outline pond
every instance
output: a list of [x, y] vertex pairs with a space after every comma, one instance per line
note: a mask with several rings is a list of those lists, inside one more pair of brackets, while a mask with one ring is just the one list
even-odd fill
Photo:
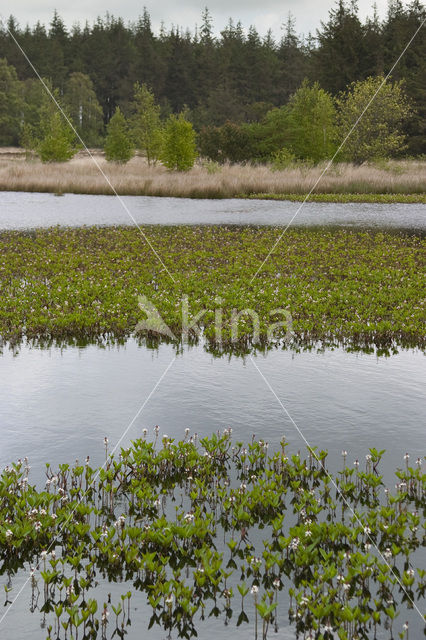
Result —
[[[363, 466], [370, 449], [386, 450], [380, 468], [385, 487], [395, 489], [395, 470], [404, 468], [406, 452], [413, 462], [425, 455], [424, 409], [426, 381], [423, 352], [405, 349], [386, 357], [371, 353], [356, 353], [340, 348], [299, 351], [278, 348], [252, 357], [213, 357], [202, 344], [186, 346], [177, 353], [173, 345], [162, 344], [153, 349], [129, 339], [124, 345], [38, 348], [24, 343], [13, 350], [4, 345], [0, 358], [0, 468], [28, 456], [31, 482], [41, 489], [46, 481], [46, 461], [54, 467], [90, 457], [92, 467], [101, 466], [105, 459], [104, 437], [109, 438], [109, 447], [127, 447], [146, 431], [152, 441], [158, 424], [160, 435], [182, 440], [186, 429], [199, 439], [230, 428], [234, 442], [267, 441], [271, 453], [278, 450], [283, 435], [288, 443], [288, 455], [306, 455], [306, 445], [329, 451], [327, 469], [337, 477], [344, 461], [352, 470], [357, 459]], [[225, 224], [288, 225], [301, 203], [236, 200], [194, 200], [126, 196], [123, 200], [138, 224]], [[33, 193], [1, 193], [0, 229], [24, 229], [32, 227], [134, 224], [115, 197], [68, 195], [62, 197]], [[406, 229], [423, 234], [426, 228], [425, 205], [322, 204], [308, 202], [297, 216], [298, 226], [320, 225]], [[17, 601], [0, 614], [0, 635], [5, 638], [46, 639], [53, 612], [42, 611], [43, 596], [34, 602], [27, 566], [9, 581], [6, 574], [0, 577], [8, 599]], [[255, 638], [253, 599], [246, 606], [251, 623], [237, 626], [238, 610], [232, 619], [214, 614], [201, 622], [196, 615], [198, 638]], [[152, 610], [146, 602], [146, 594], [134, 592], [129, 607], [131, 625], [126, 625], [126, 639], [148, 637], [153, 640], [178, 637], [176, 630], [169, 632], [156, 624], [147, 632]], [[97, 598], [101, 612], [103, 602], [115, 604], [132, 585], [131, 581], [120, 583], [100, 579], [91, 596]], [[295, 638], [295, 630], [288, 620], [289, 597], [283, 590], [276, 614], [277, 636], [271, 627], [268, 637]], [[399, 633], [405, 620], [409, 621], [411, 639], [421, 636], [424, 625], [418, 612], [403, 607], [392, 632]], [[260, 556], [267, 534], [257, 529], [250, 539]], [[238, 575], [228, 582], [238, 597]], [[417, 566], [422, 566], [419, 550], [410, 559]], [[389, 631], [377, 630], [377, 638], [389, 638]], [[110, 624], [108, 638], [113, 634], [114, 624]]]
[[426, 204], [317, 203], [308, 202], [301, 207], [300, 202], [226, 199], [222, 200], [203, 200], [176, 198], [162, 198], [138, 196], [125, 196], [121, 197], [131, 216], [126, 211], [118, 199], [110, 196], [66, 194], [60, 197], [50, 194], [39, 193], [1, 192], [0, 197], [0, 229], [24, 229], [33, 227], [99, 225], [133, 225], [135, 220], [138, 224], [195, 224], [212, 224], [241, 225], [245, 224], [287, 226], [297, 212], [292, 226], [310, 226], [317, 225], [359, 227], [403, 228], [424, 231], [426, 227]]
[[[28, 455], [32, 480], [42, 487], [45, 479], [45, 462], [59, 463], [85, 459], [88, 454], [93, 465], [102, 464], [104, 459], [103, 438], [108, 436], [112, 448], [126, 431], [120, 446], [127, 446], [147, 429], [152, 438], [154, 425], [160, 426], [160, 433], [176, 439], [182, 438], [186, 429], [200, 438], [230, 427], [235, 440], [250, 441], [253, 435], [268, 442], [271, 450], [276, 450], [283, 435], [288, 440], [290, 453], [305, 452], [306, 443], [329, 451], [328, 468], [335, 473], [342, 467], [342, 450], [347, 451], [349, 467], [357, 459], [363, 462], [370, 448], [387, 449], [381, 467], [385, 484], [393, 488], [393, 470], [404, 466], [403, 456], [407, 451], [413, 460], [424, 455], [424, 412], [425, 388], [424, 355], [417, 350], [402, 351], [390, 357], [350, 353], [340, 349], [296, 353], [278, 349], [254, 358], [214, 358], [200, 345], [187, 348], [175, 358], [173, 346], [163, 344], [154, 350], [139, 346], [133, 339], [124, 346], [101, 348], [95, 346], [41, 349], [21, 346], [17, 354], [5, 348], [1, 357], [2, 377], [0, 396], [2, 435], [0, 462], [1, 467]], [[5, 637], [45, 638], [45, 632], [36, 630], [45, 617], [41, 611], [29, 612], [30, 587], [26, 585], [25, 590], [1, 625]], [[244, 638], [253, 633], [253, 626], [236, 627], [233, 619], [224, 627], [224, 617], [214, 617], [197, 626], [199, 637], [208, 639], [214, 634]], [[146, 632], [151, 613], [143, 594], [135, 594], [131, 607], [132, 626], [127, 628], [128, 638], [135, 638]], [[125, 585], [103, 582], [97, 590], [99, 602], [106, 601], [110, 593], [114, 604], [126, 590]], [[287, 617], [288, 600], [284, 598], [279, 617], [280, 637], [295, 638]], [[411, 631], [421, 633], [421, 618], [411, 611], [402, 613], [399, 627], [408, 618]], [[154, 625], [148, 637], [163, 638], [166, 633]], [[25, 577], [21, 573], [13, 581], [13, 594], [17, 592]], [[286, 414], [259, 373], [259, 369], [287, 410]], [[151, 392], [171, 363], [169, 370], [150, 399]], [[254, 539], [259, 544], [262, 538], [258, 532]]]

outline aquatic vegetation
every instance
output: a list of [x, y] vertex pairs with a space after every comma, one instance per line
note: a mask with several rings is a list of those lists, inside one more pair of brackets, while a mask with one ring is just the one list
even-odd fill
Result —
[[[426, 194], [390, 193], [313, 193], [309, 196], [308, 201], [313, 202], [328, 202], [349, 203], [353, 202], [368, 203], [381, 203], [385, 204], [400, 203], [410, 204], [413, 203], [426, 203]], [[242, 198], [286, 201], [297, 201], [301, 202], [305, 200], [306, 195], [294, 193], [259, 193], [247, 196], [241, 195]]]
[[[152, 442], [144, 435], [115, 456], [109, 453], [109, 441], [105, 438], [105, 465], [95, 469], [88, 460], [46, 468], [46, 487], [40, 491], [30, 483], [28, 459], [5, 468], [0, 477], [0, 574], [7, 575], [6, 606], [14, 599], [13, 577], [25, 570], [32, 589], [31, 608], [45, 613], [48, 638], [87, 638], [124, 636], [131, 621], [131, 600], [138, 593], [146, 594], [146, 606], [152, 611], [149, 626], [160, 625], [167, 631], [176, 630], [179, 637], [191, 638], [206, 616], [225, 616], [225, 624], [248, 625], [256, 638], [266, 638], [269, 631], [283, 625], [283, 599], [287, 593], [288, 622], [302, 637], [326, 640], [375, 637], [377, 630], [387, 630], [390, 638], [402, 626], [399, 638], [407, 637], [408, 624], [396, 617], [407, 608], [417, 615], [411, 625], [418, 638], [424, 623], [419, 607], [426, 591], [426, 571], [419, 566], [419, 550], [426, 545], [426, 476], [420, 458], [411, 462], [408, 453], [396, 473], [397, 483], [394, 491], [384, 487], [378, 468], [384, 452], [371, 449], [364, 462], [349, 462], [344, 450], [341, 472], [329, 474], [327, 452], [309, 448], [306, 457], [288, 452], [284, 437], [278, 450], [269, 452], [268, 443], [253, 437], [249, 443], [233, 442], [230, 428], [199, 441], [195, 433], [177, 442], [155, 428]], [[123, 592], [118, 603], [98, 602], [93, 594], [98, 581], [123, 582]]]
[[[289, 229], [253, 282], [252, 277], [268, 254], [282, 230], [270, 227], [152, 226], [145, 229], [153, 245], [176, 281], [174, 282], [148, 246], [138, 229], [126, 227], [64, 229], [54, 228], [24, 232], [6, 231], [0, 233], [0, 334], [3, 340], [82, 340], [125, 339], [145, 317], [138, 304], [139, 296], [144, 295], [155, 305], [164, 321], [176, 336], [181, 336], [183, 296], [187, 296], [188, 318], [199, 316], [202, 335], [213, 351], [220, 353], [229, 348], [236, 352], [279, 344], [287, 328], [278, 326], [268, 337], [269, 325], [283, 321], [277, 309], [287, 310], [292, 319], [292, 347], [297, 348], [317, 343], [369, 349], [372, 345], [384, 350], [404, 346], [424, 347], [424, 328], [423, 281], [425, 238], [417, 234], [345, 229]], [[254, 335], [252, 318], [246, 309], [252, 309], [259, 316], [259, 336]], [[195, 325], [185, 338], [196, 340], [198, 333]], [[238, 317], [236, 337], [232, 332], [233, 320], [241, 312]], [[218, 314], [221, 322], [220, 333], [216, 330]], [[146, 338], [155, 339], [156, 334], [148, 331]]]

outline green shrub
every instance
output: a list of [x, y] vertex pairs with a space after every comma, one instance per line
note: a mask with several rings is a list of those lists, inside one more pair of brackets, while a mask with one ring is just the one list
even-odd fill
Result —
[[193, 167], [197, 155], [195, 141], [195, 132], [191, 123], [184, 118], [183, 113], [178, 116], [171, 115], [166, 124], [164, 138], [164, 143], [160, 158], [163, 164], [171, 170], [186, 171]]
[[119, 107], [118, 106], [107, 127], [107, 135], [104, 150], [105, 148], [105, 155], [107, 160], [119, 163], [127, 163], [134, 155], [134, 149], [131, 140], [126, 120]]
[[272, 154], [271, 163], [271, 168], [276, 171], [282, 170], [288, 168], [296, 164], [296, 158], [295, 154], [285, 147], [277, 151]]
[[60, 112], [56, 111], [51, 115], [49, 123], [49, 129], [46, 133], [36, 144], [36, 150], [39, 155], [42, 162], [66, 162], [74, 156], [77, 150], [75, 142], [75, 135], [72, 129], [67, 123]]

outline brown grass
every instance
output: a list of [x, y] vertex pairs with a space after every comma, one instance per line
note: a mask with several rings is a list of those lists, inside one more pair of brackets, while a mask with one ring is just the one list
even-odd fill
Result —
[[[297, 166], [280, 171], [274, 171], [268, 166], [233, 165], [217, 166], [212, 163], [199, 163], [191, 171], [183, 173], [171, 172], [160, 165], [149, 167], [143, 158], [135, 157], [125, 165], [109, 164], [104, 158], [102, 152], [97, 151], [93, 154], [119, 194], [211, 198], [227, 198], [258, 193], [283, 194], [307, 194], [326, 166], [307, 167]], [[111, 194], [111, 189], [93, 161], [82, 151], [71, 162], [44, 164], [36, 159], [26, 159], [25, 154], [15, 149], [6, 149], [0, 155], [0, 190], [66, 193]], [[426, 192], [426, 161], [404, 160], [378, 164], [356, 166], [349, 164], [338, 164], [333, 166], [320, 181], [313, 193], [366, 193], [417, 194]]]

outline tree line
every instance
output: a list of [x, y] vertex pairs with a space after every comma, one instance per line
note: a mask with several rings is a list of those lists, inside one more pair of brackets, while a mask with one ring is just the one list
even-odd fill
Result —
[[[391, 0], [386, 18], [380, 21], [376, 13], [361, 23], [355, 1], [338, 0], [325, 22], [321, 24], [315, 37], [299, 38], [291, 16], [286, 22], [281, 40], [277, 43], [269, 31], [263, 38], [252, 25], [245, 34], [241, 23], [231, 21], [217, 38], [214, 34], [211, 16], [207, 9], [203, 12], [200, 27], [193, 33], [173, 26], [168, 32], [164, 27], [155, 35], [147, 9], [135, 23], [125, 24], [122, 19], [108, 15], [91, 25], [74, 25], [69, 31], [56, 11], [48, 28], [41, 24], [21, 28], [12, 16], [0, 32], [0, 144], [26, 144], [36, 128], [40, 139], [40, 122], [47, 122], [41, 85], [10, 35], [16, 38], [36, 68], [65, 107], [85, 142], [92, 146], [103, 145], [108, 125], [118, 108], [128, 123], [134, 119], [136, 86], [145, 87], [154, 98], [157, 116], [172, 127], [173, 120], [190, 122], [198, 135], [198, 145], [203, 154], [218, 160], [232, 158], [225, 145], [245, 150], [245, 158], [262, 159], [281, 152], [281, 162], [288, 154], [315, 159], [334, 144], [334, 131], [342, 131], [342, 106], [357, 87], [371, 86], [390, 69], [425, 17], [425, 9], [418, 0], [413, 0], [405, 7], [400, 0]], [[403, 109], [401, 100], [397, 119], [401, 134], [407, 142], [403, 152], [413, 155], [425, 154], [425, 92], [426, 38], [421, 30], [391, 75], [394, 86], [407, 98]], [[295, 116], [298, 108], [302, 118], [304, 106], [297, 105], [296, 93], [299, 100], [317, 98], [319, 112], [311, 105], [318, 131], [317, 149], [307, 151], [294, 139], [303, 137], [304, 128]], [[272, 141], [274, 130], [283, 136], [282, 145]], [[395, 139], [390, 153], [398, 153]]]

